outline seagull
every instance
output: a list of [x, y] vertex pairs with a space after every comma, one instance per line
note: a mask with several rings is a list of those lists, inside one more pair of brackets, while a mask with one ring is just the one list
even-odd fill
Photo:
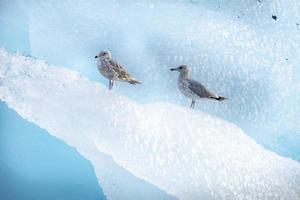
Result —
[[100, 73], [109, 80], [109, 89], [113, 89], [114, 81], [123, 81], [128, 82], [131, 84], [140, 84], [141, 82], [132, 77], [127, 71], [127, 70], [118, 63], [113, 59], [111, 53], [107, 50], [102, 50], [104, 51], [100, 51], [98, 55], [94, 57], [97, 59], [98, 57], [99, 59], [97, 63], [97, 67]]
[[205, 86], [198, 82], [194, 80], [189, 78], [189, 69], [187, 65], [182, 65], [178, 67], [170, 69], [172, 71], [179, 71], [180, 73], [178, 79], [178, 86], [181, 93], [188, 97], [192, 99], [192, 102], [190, 107], [194, 109], [195, 103], [195, 101], [204, 98], [221, 101], [226, 99], [228, 98], [216, 95], [206, 88]]

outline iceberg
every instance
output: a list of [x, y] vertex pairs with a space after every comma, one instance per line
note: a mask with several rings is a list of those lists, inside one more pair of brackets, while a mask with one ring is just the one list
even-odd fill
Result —
[[[148, 182], [179, 199], [186, 200], [215, 199], [300, 199], [300, 165], [295, 161], [278, 155], [265, 149], [248, 136], [237, 126], [229, 122], [202, 112], [192, 110], [173, 104], [161, 102], [146, 104], [139, 103], [121, 94], [117, 91], [110, 91], [103, 85], [89, 80], [77, 72], [48, 64], [44, 61], [16, 54], [10, 54], [1, 48], [0, 53], [0, 99], [26, 119], [45, 129], [52, 135], [75, 147], [82, 155], [92, 162], [101, 185], [105, 192], [112, 191], [110, 183], [101, 181], [104, 175], [109, 176], [109, 172], [105, 174], [103, 164], [113, 162], [127, 170], [137, 177]], [[117, 192], [111, 192], [108, 199], [119, 199]], [[103, 162], [103, 154], [114, 160]], [[108, 166], [107, 170], [114, 170]]]
[[[82, 0], [67, 0], [63, 2], [55, 0], [49, 2], [30, 0], [19, 2], [27, 19], [30, 48], [32, 55], [55, 65], [67, 67], [77, 71], [93, 80], [99, 80], [103, 83], [108, 82], [100, 77], [95, 66], [94, 56], [102, 49], [108, 49], [113, 52], [113, 56], [138, 78], [142, 80], [144, 84], [133, 90], [123, 84], [117, 84], [118, 93], [125, 95], [138, 102], [167, 102], [188, 105], [187, 99], [181, 96], [176, 88], [177, 75], [168, 73], [169, 69], [186, 63], [191, 67], [192, 76], [220, 95], [228, 96], [231, 100], [224, 104], [203, 101], [195, 107], [199, 110], [219, 117], [237, 125], [258, 142], [272, 150], [294, 159], [300, 158], [293, 150], [289, 148], [292, 144], [287, 140], [287, 145], [282, 145], [281, 138], [287, 135], [292, 136], [299, 146], [300, 115], [299, 94], [300, 77], [299, 46], [300, 41], [299, 26], [299, 13], [300, 5], [298, 0], [259, 1], [255, 0], [213, 0], [209, 1], [197, 0], [154, 0], [140, 1], [124, 0], [106, 1], [92, 0], [88, 1]], [[275, 22], [273, 15], [277, 17]]]

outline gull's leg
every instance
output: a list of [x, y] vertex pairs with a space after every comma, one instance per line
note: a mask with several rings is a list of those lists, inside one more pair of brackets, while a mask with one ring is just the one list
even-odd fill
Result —
[[113, 87], [113, 80], [109, 80], [109, 89], [111, 90]]
[[112, 84], [111, 88], [112, 87], [113, 89], [114, 84], [114, 80], [111, 80]]
[[192, 98], [191, 106], [190, 107], [194, 109], [195, 104], [195, 100], [193, 99]]

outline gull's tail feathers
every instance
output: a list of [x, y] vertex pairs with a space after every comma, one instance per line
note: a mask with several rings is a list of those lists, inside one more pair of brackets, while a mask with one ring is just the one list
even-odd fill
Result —
[[219, 101], [228, 100], [228, 98], [226, 97], [219, 96], [217, 97], [212, 97], [212, 99]]
[[136, 85], [134, 84], [141, 84], [141, 82], [135, 79], [132, 78], [127, 80], [130, 84]]

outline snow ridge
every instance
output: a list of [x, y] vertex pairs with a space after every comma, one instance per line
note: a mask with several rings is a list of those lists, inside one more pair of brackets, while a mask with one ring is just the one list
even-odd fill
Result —
[[47, 130], [50, 134], [73, 146], [88, 159], [92, 162], [98, 175], [102, 164], [96, 157], [103, 153], [111, 155], [115, 162], [138, 177], [143, 179], [157, 186], [173, 196], [186, 200], [203, 199], [300, 199], [300, 165], [296, 162], [266, 150], [256, 143], [235, 125], [210, 115], [167, 103], [159, 103], [144, 105], [139, 104], [113, 91], [109, 91], [106, 87], [98, 83], [90, 81], [77, 72], [49, 65], [43, 61], [15, 54], [10, 54], [1, 48], [0, 53], [0, 99], [4, 101], [24, 118]]

